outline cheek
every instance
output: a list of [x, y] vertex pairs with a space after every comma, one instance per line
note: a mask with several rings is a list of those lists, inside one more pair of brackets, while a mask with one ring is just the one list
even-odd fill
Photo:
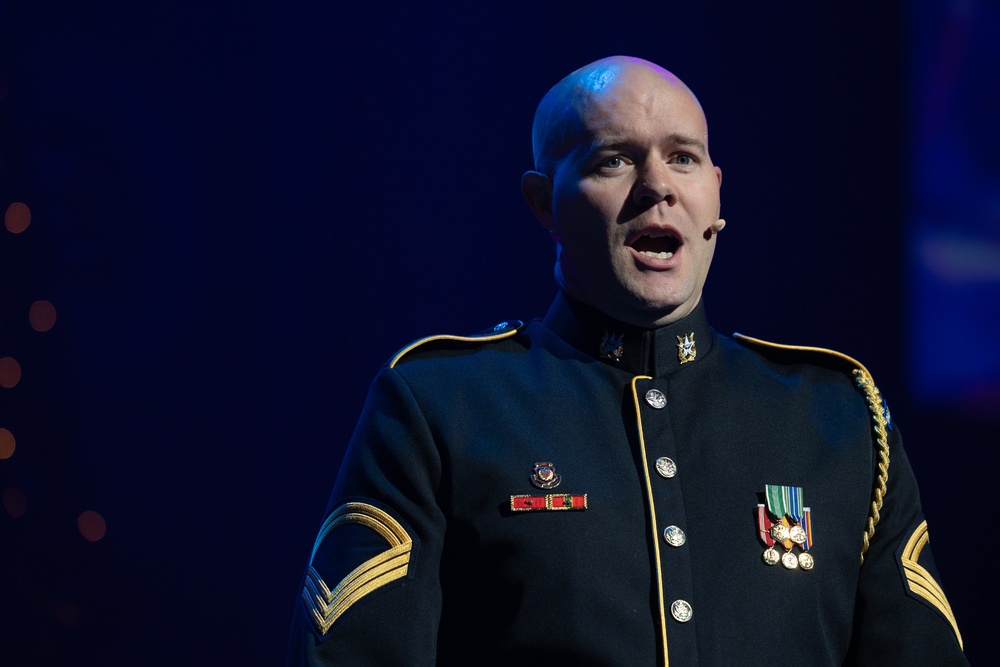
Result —
[[607, 246], [608, 240], [616, 226], [613, 222], [615, 212], [608, 210], [606, 201], [590, 196], [585, 193], [579, 193], [576, 197], [563, 199], [554, 206], [554, 213], [560, 234], [564, 241], [579, 247], [588, 246], [591, 253], [600, 248]]
[[701, 201], [704, 202], [704, 208], [716, 216], [720, 208], [720, 190], [714, 175], [705, 181], [702, 186], [700, 196]]

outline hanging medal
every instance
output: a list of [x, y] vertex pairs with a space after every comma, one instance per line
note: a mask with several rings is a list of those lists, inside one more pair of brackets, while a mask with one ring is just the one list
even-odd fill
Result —
[[780, 559], [780, 555], [774, 547], [775, 541], [771, 534], [772, 523], [766, 512], [764, 504], [758, 504], [757, 509], [758, 528], [760, 537], [766, 548], [762, 555], [763, 560], [767, 565], [772, 566], [778, 563]]
[[804, 539], [800, 546], [802, 550], [798, 557], [800, 567], [805, 570], [811, 570], [814, 566], [814, 560], [809, 551], [812, 546], [812, 535], [811, 512], [810, 508], [804, 506], [803, 511], [803, 527]]

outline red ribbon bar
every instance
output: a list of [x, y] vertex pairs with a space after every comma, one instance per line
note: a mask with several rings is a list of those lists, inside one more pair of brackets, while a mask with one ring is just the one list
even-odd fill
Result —
[[761, 539], [765, 546], [770, 547], [774, 545], [774, 539], [770, 536], [770, 531], [772, 524], [765, 510], [765, 506], [762, 504], [758, 504], [758, 528]]
[[564, 510], [584, 510], [588, 507], [586, 494], [550, 494], [542, 496], [520, 495], [511, 495], [510, 500], [510, 507], [512, 511]]

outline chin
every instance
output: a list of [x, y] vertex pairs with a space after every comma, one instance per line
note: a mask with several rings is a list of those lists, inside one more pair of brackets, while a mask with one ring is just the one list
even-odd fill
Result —
[[651, 292], [648, 290], [633, 294], [634, 301], [641, 309], [651, 312], [672, 312], [677, 309], [682, 307], [692, 301], [690, 293], [686, 295], [674, 293], [673, 291], [666, 293], [662, 291], [656, 292]]
[[641, 309], [646, 315], [649, 320], [659, 326], [678, 320], [691, 313], [700, 301], [700, 295], [696, 298], [689, 297], [684, 298], [675, 295], [667, 297], [662, 296], [643, 299]]

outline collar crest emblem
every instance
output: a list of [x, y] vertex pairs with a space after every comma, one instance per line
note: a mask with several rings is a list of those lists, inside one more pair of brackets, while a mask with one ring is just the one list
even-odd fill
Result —
[[677, 336], [678, 360], [681, 365], [695, 360], [697, 353], [695, 342], [695, 333], [692, 332], [683, 336]]

